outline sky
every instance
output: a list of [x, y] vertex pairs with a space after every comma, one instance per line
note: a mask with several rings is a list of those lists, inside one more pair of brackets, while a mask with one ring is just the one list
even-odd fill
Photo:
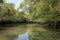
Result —
[[15, 9], [17, 9], [17, 7], [24, 1], [22, 0], [6, 0], [7, 3], [14, 3], [15, 5]]

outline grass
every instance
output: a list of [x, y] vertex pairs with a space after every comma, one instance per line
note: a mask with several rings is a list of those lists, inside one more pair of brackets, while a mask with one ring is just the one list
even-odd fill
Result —
[[14, 40], [19, 36], [17, 35], [22, 34], [28, 31], [29, 35], [29, 39], [32, 40], [60, 40], [60, 33], [57, 32], [52, 30], [49, 30], [40, 26], [41, 25], [33, 24], [20, 24], [22, 25], [13, 26], [15, 27], [6, 28], [5, 30], [1, 30], [0, 33], [0, 40]]

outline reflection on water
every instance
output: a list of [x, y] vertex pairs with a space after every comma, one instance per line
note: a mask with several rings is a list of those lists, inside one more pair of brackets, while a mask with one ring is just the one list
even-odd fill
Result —
[[[9, 28], [9, 27], [5, 30], [1, 30], [0, 33], [0, 40], [60, 40], [60, 33], [57, 32], [52, 30], [49, 30], [44, 27], [41, 26], [43, 25], [37, 24], [20, 24], [18, 25], [17, 25], [13, 27], [13, 26]], [[27, 31], [28, 31], [28, 32], [27, 33]], [[21, 34], [22, 34], [22, 35], [21, 36]]]
[[26, 34], [19, 35], [17, 40], [28, 40], [28, 35], [29, 37], [28, 32], [24, 33]]

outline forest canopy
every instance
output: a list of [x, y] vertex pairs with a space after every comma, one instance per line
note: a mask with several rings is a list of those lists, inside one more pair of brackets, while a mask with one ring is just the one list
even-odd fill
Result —
[[[60, 23], [60, 0], [24, 0], [17, 9], [17, 11], [14, 7], [14, 4], [12, 3], [6, 3], [5, 1], [3, 5], [0, 9], [0, 22], [3, 21], [7, 21], [18, 22], [31, 21], [42, 22], [46, 22], [49, 21], [47, 22], [51, 21], [55, 22], [53, 23], [55, 27], [57, 24], [55, 24], [59, 21]], [[22, 11], [19, 11], [19, 9], [22, 9]], [[0, 2], [2, 2], [1, 0]], [[29, 13], [29, 14], [28, 15], [28, 13]], [[51, 22], [51, 24], [52, 24], [52, 23]]]

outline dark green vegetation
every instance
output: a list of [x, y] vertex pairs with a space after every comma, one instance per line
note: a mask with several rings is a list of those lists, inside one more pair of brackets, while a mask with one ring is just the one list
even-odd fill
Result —
[[[18, 22], [20, 23], [22, 22], [24, 23], [29, 21], [33, 21], [33, 22], [40, 22], [40, 23], [45, 23], [46, 22], [50, 23], [50, 26], [52, 26], [52, 28], [56, 28], [57, 27], [59, 28], [58, 26], [60, 26], [60, 25], [57, 25], [60, 24], [60, 1], [59, 0], [25, 0], [20, 4], [20, 7], [17, 8], [17, 10], [15, 10], [15, 8], [14, 8], [14, 4], [11, 3], [6, 3], [6, 2], [3, 3], [3, 6], [0, 8], [0, 22], [2, 22], [2, 23], [12, 23], [13, 22], [14, 23], [14, 22], [17, 22], [18, 23]], [[19, 11], [19, 9], [21, 9], [25, 11]], [[26, 14], [25, 12], [29, 13], [29, 14]], [[24, 7], [24, 9], [22, 9]], [[29, 12], [27, 12], [29, 10]], [[28, 5], [28, 6], [25, 6]], [[30, 6], [28, 7], [28, 6]], [[24, 9], [25, 9], [25, 10]]]
[[[17, 9], [17, 11], [14, 7], [14, 4], [12, 3], [8, 3], [4, 2], [2, 7], [0, 7], [0, 33], [1, 37], [0, 35], [0, 40], [14, 40], [14, 38], [16, 38], [18, 34], [21, 34], [27, 31], [28, 30], [30, 37], [29, 35], [30, 40], [60, 40], [59, 36], [60, 38], [60, 0], [24, 0]], [[22, 11], [18, 11], [21, 9], [22, 9]], [[19, 27], [18, 25], [19, 23]], [[26, 12], [28, 13], [25, 13]], [[29, 23], [31, 24], [28, 24]]]

